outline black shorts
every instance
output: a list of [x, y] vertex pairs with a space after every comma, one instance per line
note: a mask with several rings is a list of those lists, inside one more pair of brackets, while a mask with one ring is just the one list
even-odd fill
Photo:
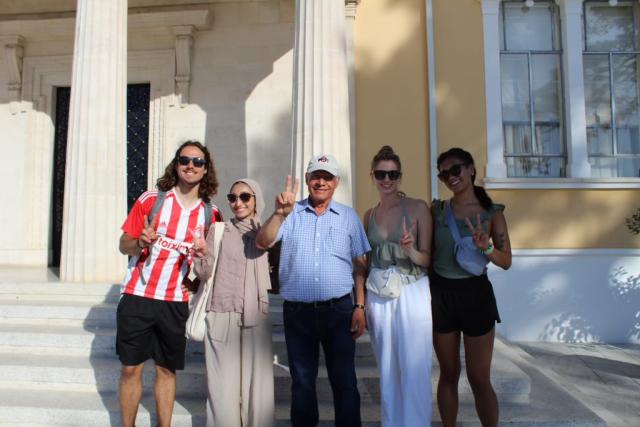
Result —
[[439, 333], [446, 333], [461, 331], [464, 335], [473, 337], [485, 335], [493, 329], [496, 322], [501, 323], [492, 286], [486, 275], [472, 277], [460, 279], [451, 279], [440, 276], [433, 272], [430, 277], [431, 300], [434, 332]]
[[159, 365], [174, 371], [184, 369], [186, 341], [185, 332], [185, 325], [189, 314], [188, 303], [164, 301], [127, 294], [123, 294], [117, 307], [117, 323], [116, 352], [122, 364], [128, 366], [138, 365], [151, 358]]

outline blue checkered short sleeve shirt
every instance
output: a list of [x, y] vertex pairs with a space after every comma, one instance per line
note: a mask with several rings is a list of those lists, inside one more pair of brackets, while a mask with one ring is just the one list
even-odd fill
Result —
[[355, 211], [349, 207], [333, 201], [322, 215], [318, 215], [306, 199], [297, 203], [280, 228], [277, 239], [282, 242], [279, 268], [280, 292], [285, 300], [306, 302], [321, 301], [339, 297], [351, 292], [354, 283], [352, 259], [363, 255], [371, 250], [365, 231]]

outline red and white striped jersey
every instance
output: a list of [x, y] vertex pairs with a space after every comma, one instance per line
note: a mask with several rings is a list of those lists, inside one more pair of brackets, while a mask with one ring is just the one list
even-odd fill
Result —
[[[188, 302], [188, 294], [183, 285], [183, 279], [188, 275], [192, 261], [191, 254], [194, 234], [202, 233], [205, 225], [205, 205], [202, 201], [191, 209], [186, 209], [182, 207], [173, 189], [166, 192], [166, 196], [155, 223], [155, 228], [158, 238], [150, 247], [143, 250], [141, 254], [130, 259], [128, 270], [122, 285], [122, 293], [135, 295], [159, 300]], [[159, 191], [147, 191], [141, 195], [135, 203], [122, 227], [124, 232], [135, 238], [139, 237], [144, 227], [144, 216], [150, 216]], [[211, 224], [222, 220], [218, 207], [212, 206]]]

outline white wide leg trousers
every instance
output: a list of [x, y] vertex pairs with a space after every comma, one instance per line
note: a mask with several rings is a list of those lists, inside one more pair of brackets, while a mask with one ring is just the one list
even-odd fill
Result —
[[380, 373], [382, 420], [382, 427], [430, 426], [432, 413], [432, 392], [431, 379], [432, 357], [432, 328], [431, 301], [428, 278], [424, 278], [403, 287], [399, 298], [382, 298], [372, 292], [367, 292], [368, 325], [374, 351]]

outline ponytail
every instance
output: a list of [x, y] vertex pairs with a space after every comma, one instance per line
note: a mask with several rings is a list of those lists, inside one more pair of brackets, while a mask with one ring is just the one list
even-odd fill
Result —
[[488, 211], [492, 206], [493, 202], [483, 187], [481, 186], [474, 185], [473, 188], [474, 194], [483, 208]]

